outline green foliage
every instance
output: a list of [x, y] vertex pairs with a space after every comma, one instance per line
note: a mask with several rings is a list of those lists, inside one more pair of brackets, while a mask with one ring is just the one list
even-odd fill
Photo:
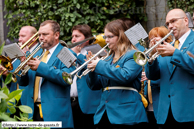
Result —
[[[29, 113], [32, 113], [32, 109], [30, 107], [23, 105], [21, 105], [17, 106], [17, 104], [20, 98], [21, 98], [22, 92], [23, 90], [20, 89], [13, 91], [10, 93], [8, 88], [6, 86], [0, 89], [0, 101], [1, 99], [0, 106], [0, 121], [12, 121], [10, 120], [15, 121], [19, 120], [22, 121], [29, 121], [32, 119], [28, 119], [28, 115], [25, 114]], [[10, 115], [15, 113], [16, 112], [16, 108], [19, 108], [21, 112], [20, 113], [20, 117], [14, 116], [14, 118], [11, 118]]]
[[[22, 94], [22, 91], [24, 90], [18, 89], [17, 90], [10, 92], [6, 85], [8, 85], [12, 80], [12, 73], [9, 73], [5, 80], [4, 85], [5, 86], [0, 86], [0, 122], [3, 121], [19, 121], [17, 120], [24, 121], [31, 121], [31, 117], [29, 120], [28, 115], [28, 113], [32, 113], [32, 109], [30, 107], [23, 105], [21, 105], [17, 106]], [[10, 115], [16, 113], [16, 109], [17, 107], [20, 111], [20, 117], [14, 115], [14, 117], [10, 117]], [[4, 44], [0, 46], [0, 54], [2, 51]], [[2, 82], [3, 80], [1, 76]], [[1, 63], [1, 59], [0, 61]], [[1, 125], [1, 122], [0, 124]], [[1, 129], [1, 126], [0, 127]]]
[[56, 21], [60, 24], [61, 28], [60, 37], [63, 40], [69, 41], [71, 37], [71, 29], [74, 25], [81, 24], [87, 24], [91, 27], [94, 34], [103, 32], [103, 29], [106, 23], [112, 20], [119, 18], [125, 17], [132, 18], [139, 22], [142, 21], [146, 21], [146, 16], [144, 12], [144, 0], [96, 0], [98, 1], [90, 0], [5, 0], [5, 8], [8, 13], [4, 16], [8, 21], [7, 25], [10, 27], [8, 35], [11, 38], [17, 38], [20, 28], [25, 25], [30, 25], [34, 26], [38, 29], [41, 22], [51, 19]]
[[193, 14], [194, 4], [194, 0], [168, 0], [168, 3], [169, 9], [179, 8], [185, 11], [186, 12], [191, 12], [189, 13]]

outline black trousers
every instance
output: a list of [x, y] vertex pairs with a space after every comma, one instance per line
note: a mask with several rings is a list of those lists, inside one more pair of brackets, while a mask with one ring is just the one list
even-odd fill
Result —
[[148, 124], [149, 129], [159, 129], [158, 125], [157, 124], [156, 117], [155, 119], [154, 112], [152, 111], [147, 111], [147, 115], [149, 123]]
[[78, 97], [72, 98], [71, 96], [71, 104], [73, 116], [74, 125], [74, 129], [96, 129], [95, 124], [94, 126], [93, 118], [94, 114], [84, 114], [81, 110], [79, 104]]
[[[179, 129], [177, 128], [184, 129], [193, 129], [194, 127], [194, 122], [178, 122], [174, 119], [171, 109], [171, 105], [169, 111], [167, 118], [167, 119], [164, 125], [159, 125], [159, 129]], [[185, 110], [187, 110], [186, 108]]]
[[97, 129], [148, 129], [148, 124], [146, 123], [141, 123], [134, 125], [125, 125], [111, 124], [108, 118], [106, 111], [105, 112], [102, 117], [100, 121], [97, 125]]

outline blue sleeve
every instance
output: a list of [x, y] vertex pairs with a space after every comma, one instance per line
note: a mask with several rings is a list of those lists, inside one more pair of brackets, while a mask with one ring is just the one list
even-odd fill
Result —
[[94, 72], [90, 72], [90, 73], [86, 75], [86, 81], [88, 85], [88, 87], [92, 90], [99, 90], [103, 87], [102, 86], [100, 78], [101, 76], [98, 75]]
[[145, 70], [147, 78], [150, 80], [156, 80], [160, 79], [160, 71], [158, 59], [157, 57], [153, 62], [152, 64], [147, 63], [145, 66]]
[[95, 71], [98, 74], [104, 76], [109, 79], [121, 84], [129, 84], [129, 83], [134, 81], [134, 79], [138, 77], [138, 76], [142, 70], [142, 67], [137, 64], [136, 63], [133, 58], [133, 55], [135, 51], [133, 51], [128, 53], [122, 58], [125, 58], [123, 62], [123, 66], [121, 67], [115, 67], [115, 66], [110, 64], [103, 60], [100, 60], [96, 66]]
[[51, 66], [50, 66], [47, 64], [43, 62], [42, 61], [39, 65], [37, 70], [36, 71], [36, 76], [40, 76], [52, 82], [62, 86], [69, 86], [69, 84], [68, 84], [63, 80], [62, 73], [65, 72], [69, 73], [73, 71], [74, 69], [75, 71], [75, 67], [73, 66], [72, 66], [69, 68], [67, 68], [62, 62], [58, 62], [61, 63], [61, 66], [57, 68], [54, 68], [58, 66], [56, 65], [55, 67]]

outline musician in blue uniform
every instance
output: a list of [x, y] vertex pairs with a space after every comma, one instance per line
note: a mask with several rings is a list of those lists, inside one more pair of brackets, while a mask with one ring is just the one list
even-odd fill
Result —
[[[101, 97], [101, 101], [94, 116], [94, 124], [100, 129], [113, 129], [121, 128], [119, 129], [145, 127], [147, 122], [148, 122], [145, 109], [138, 91], [140, 91], [141, 85], [141, 81], [140, 83], [142, 67], [136, 64], [133, 58], [133, 54], [137, 51], [135, 47], [130, 42], [124, 33], [125, 29], [122, 23], [118, 20], [114, 20], [106, 25], [104, 31], [105, 38], [107, 43], [110, 50], [109, 55], [105, 60], [101, 60], [97, 58], [92, 61], [86, 66], [94, 72], [90, 72], [87, 76], [87, 82], [89, 87], [93, 90], [99, 90], [99, 89], [103, 90]], [[87, 58], [88, 60], [91, 56], [91, 53], [88, 53]]]
[[[94, 112], [95, 114], [98, 104], [99, 106], [102, 90], [100, 90], [92, 91], [87, 85], [86, 81], [86, 77], [84, 76], [80, 79], [76, 76], [74, 76], [73, 83], [71, 86], [70, 94], [71, 98], [71, 103], [73, 115], [74, 124], [74, 128], [77, 129], [83, 128], [86, 129], [95, 129], [95, 128], [93, 120]], [[88, 25], [84, 24], [82, 25], [77, 25], [72, 28], [72, 38], [71, 42], [73, 43], [81, 41], [92, 36], [91, 28]], [[89, 40], [84, 43], [73, 48], [72, 49], [77, 55], [77, 61], [78, 67], [84, 63], [86, 58], [87, 51], [84, 48], [89, 45], [90, 40], [89, 42]], [[85, 69], [83, 69], [77, 74], [80, 76]]]
[[194, 33], [188, 26], [188, 19], [184, 11], [180, 9], [174, 9], [169, 11], [166, 17], [166, 26], [168, 27], [169, 31], [172, 30], [176, 40], [173, 46], [168, 43], [164, 41], [162, 45], [159, 45], [156, 49], [161, 56], [146, 65], [146, 75], [149, 79], [153, 80], [160, 79], [160, 92], [158, 109], [157, 116], [157, 123], [161, 125], [161, 128], [189, 128], [193, 127], [194, 123], [194, 102], [193, 104], [194, 92], [193, 90], [194, 86], [194, 59], [187, 54], [187, 51], [190, 51], [193, 55], [194, 51]]
[[39, 41], [43, 43], [42, 47], [45, 50], [39, 49], [33, 57], [40, 56], [44, 50], [44, 54], [41, 60], [39, 60], [36, 58], [28, 61], [27, 65], [31, 67], [27, 74], [18, 79], [18, 83], [23, 86], [28, 86], [27, 105], [31, 107], [33, 111], [33, 114], [29, 114], [29, 117], [33, 117], [33, 121], [62, 121], [62, 128], [73, 128], [73, 119], [71, 107], [70, 96], [70, 85], [66, 83], [63, 79], [62, 74], [64, 71], [69, 73], [76, 69], [72, 66], [68, 68], [57, 58], [57, 54], [60, 52], [63, 47], [59, 42], [60, 28], [59, 24], [55, 21], [51, 20], [47, 20], [40, 24], [40, 27], [38, 32], [39, 37]]
[[[158, 107], [159, 100], [160, 86], [160, 79], [156, 80], [150, 80], [150, 83], [147, 83], [146, 88], [145, 86], [146, 92], [145, 92], [148, 99], [149, 104], [147, 109], [147, 113], [150, 127], [148, 128], [154, 128], [152, 129], [158, 128], [157, 122], [156, 122]], [[149, 47], [151, 48], [154, 44], [156, 42], [152, 41], [157, 37], [158, 38], [162, 38], [166, 35], [168, 34], [168, 29], [166, 27], [162, 26], [160, 27], [156, 27], [151, 30], [148, 37], [150, 42], [149, 43]], [[172, 36], [170, 36], [165, 40], [167, 43], [171, 43], [172, 41]], [[157, 52], [155, 50], [151, 52], [150, 56]]]

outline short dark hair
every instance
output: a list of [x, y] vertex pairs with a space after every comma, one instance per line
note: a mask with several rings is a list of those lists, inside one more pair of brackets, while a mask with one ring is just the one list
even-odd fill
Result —
[[77, 30], [82, 33], [85, 37], [86, 38], [88, 38], [92, 36], [91, 27], [86, 24], [81, 24], [83, 25], [80, 24], [78, 25], [73, 26], [72, 31], [73, 32], [75, 30]]
[[52, 27], [52, 29], [54, 33], [59, 32], [60, 34], [60, 26], [56, 21], [52, 20], [47, 20], [43, 22], [39, 25], [42, 26], [44, 26], [48, 24], [50, 24]]

